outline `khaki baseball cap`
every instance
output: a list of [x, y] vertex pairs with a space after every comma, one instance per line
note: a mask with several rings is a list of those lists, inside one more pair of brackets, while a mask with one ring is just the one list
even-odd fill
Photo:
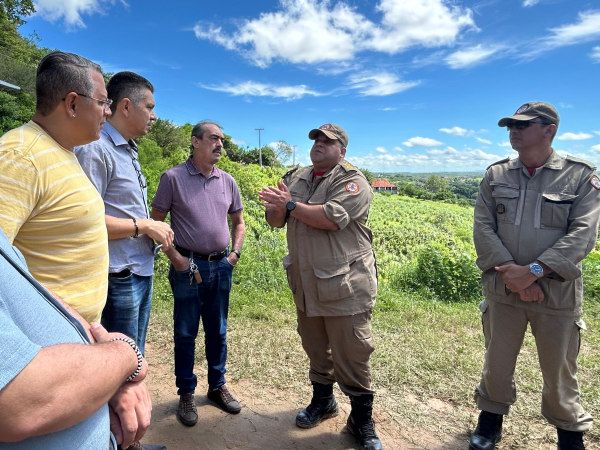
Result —
[[332, 124], [324, 124], [317, 129], [313, 129], [309, 132], [308, 136], [310, 140], [315, 140], [320, 132], [324, 133], [328, 138], [333, 139], [339, 140], [344, 148], [347, 147], [348, 141], [348, 136], [344, 129], [338, 125]]
[[560, 119], [557, 111], [553, 105], [543, 102], [530, 102], [524, 104], [516, 110], [513, 116], [503, 118], [498, 122], [498, 126], [503, 127], [509, 122], [514, 120], [523, 121], [528, 121], [540, 117], [545, 119], [551, 123], [558, 125]]

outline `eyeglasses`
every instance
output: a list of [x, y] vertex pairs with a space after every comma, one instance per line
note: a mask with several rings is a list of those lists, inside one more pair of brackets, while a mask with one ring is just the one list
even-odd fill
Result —
[[511, 130], [513, 127], [519, 130], [522, 130], [528, 128], [531, 124], [535, 123], [543, 125], [543, 126], [550, 125], [549, 123], [542, 121], [530, 120], [528, 121], [513, 121], [506, 124], [506, 126], [507, 130]]
[[139, 184], [142, 190], [146, 189], [147, 185], [146, 180], [141, 169], [141, 167], [138, 160], [132, 155], [130, 155], [132, 159], [132, 163], [136, 172], [138, 179]]
[[[84, 97], [95, 100], [102, 106], [104, 110], [109, 110], [111, 105], [112, 105], [113, 101], [112, 99], [101, 100], [85, 94], [77, 93], [75, 93], [79, 96]], [[66, 101], [66, 97], [61, 100]]]

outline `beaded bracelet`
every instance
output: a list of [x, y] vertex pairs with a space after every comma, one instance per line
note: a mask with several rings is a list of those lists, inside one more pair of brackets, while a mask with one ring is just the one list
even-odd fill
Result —
[[118, 340], [123, 341], [129, 344], [135, 352], [137, 357], [138, 363], [137, 367], [133, 374], [129, 376], [125, 381], [128, 382], [138, 376], [141, 371], [143, 364], [143, 357], [136, 343], [132, 339], [124, 337], [117, 337], [110, 340], [109, 342], [117, 341]]
[[139, 234], [139, 230], [137, 222], [135, 218], [132, 218], [135, 228], [135, 233], [133, 237], [134, 238], [138, 238]]

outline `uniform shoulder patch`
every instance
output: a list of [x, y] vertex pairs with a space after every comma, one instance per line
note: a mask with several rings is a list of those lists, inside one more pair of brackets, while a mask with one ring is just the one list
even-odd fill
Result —
[[597, 175], [595, 175], [591, 177], [590, 182], [595, 189], [600, 190], [600, 180]]
[[583, 159], [578, 158], [570, 155], [567, 155], [566, 160], [569, 161], [582, 164], [587, 166], [588, 167], [593, 170], [596, 170], [596, 166], [592, 163]]
[[353, 181], [349, 181], [351, 182], [346, 183], [345, 187], [348, 192], [352, 194], [357, 194], [360, 190], [360, 188], [357, 182]]
[[495, 162], [490, 165], [486, 168], [486, 170], [493, 166], [500, 164], [505, 163], [510, 161], [510, 157], [507, 157], [503, 159]]
[[283, 175], [282, 178], [283, 179], [287, 178], [289, 176], [295, 172], [300, 168], [300, 165], [298, 164]]
[[344, 160], [341, 161], [340, 164], [346, 171], [355, 170], [353, 171], [358, 171], [358, 168], [349, 162], [344, 159]]

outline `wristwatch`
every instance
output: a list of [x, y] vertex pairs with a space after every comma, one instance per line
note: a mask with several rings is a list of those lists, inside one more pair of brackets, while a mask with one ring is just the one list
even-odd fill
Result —
[[539, 264], [534, 262], [530, 264], [529, 263], [530, 272], [536, 276], [538, 278], [542, 278], [544, 275], [543, 267]]
[[286, 205], [286, 221], [289, 216], [290, 216], [292, 210], [293, 211], [296, 207], [296, 203], [293, 201], [288, 201]]
[[238, 259], [242, 258], [241, 257], [241, 251], [236, 249], [237, 250], [232, 250], [231, 253], [233, 253], [237, 255]]

